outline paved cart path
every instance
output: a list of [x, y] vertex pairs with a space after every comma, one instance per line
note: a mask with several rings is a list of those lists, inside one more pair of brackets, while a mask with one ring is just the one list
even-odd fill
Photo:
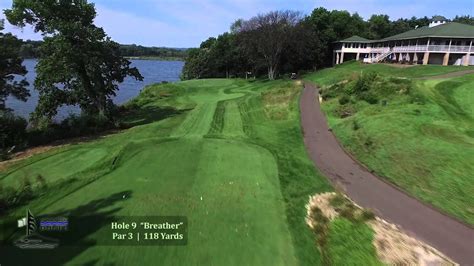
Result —
[[474, 229], [450, 217], [445, 215], [413, 198], [369, 172], [345, 152], [329, 129], [326, 119], [320, 108], [320, 104], [317, 99], [318, 91], [313, 84], [306, 82], [300, 101], [301, 115], [301, 121], [304, 134], [304, 139], [309, 155], [319, 170], [336, 185], [342, 188], [350, 198], [363, 207], [372, 209], [380, 217], [388, 221], [399, 225], [408, 233], [429, 244], [462, 265], [474, 265]]

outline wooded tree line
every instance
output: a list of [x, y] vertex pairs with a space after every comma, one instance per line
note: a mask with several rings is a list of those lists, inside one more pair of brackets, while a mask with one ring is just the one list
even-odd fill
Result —
[[[183, 71], [182, 79], [206, 78], [215, 77], [244, 77], [249, 74], [257, 76], [265, 76], [271, 80], [281, 74], [322, 68], [332, 65], [332, 46], [333, 42], [357, 35], [369, 39], [380, 39], [404, 32], [419, 27], [427, 26], [431, 19], [427, 17], [391, 20], [388, 15], [372, 15], [367, 21], [356, 13], [351, 14], [347, 11], [334, 10], [330, 11], [324, 8], [315, 8], [309, 16], [303, 16], [300, 12], [288, 11], [275, 11], [258, 15], [247, 20], [239, 19], [232, 24], [229, 31], [222, 34], [216, 38], [212, 37], [202, 42], [199, 48], [190, 49]], [[451, 21], [474, 25], [474, 17], [468, 16], [457, 16]]]
[[120, 44], [120, 53], [122, 56], [135, 57], [150, 57], [169, 58], [173, 58], [180, 59], [184, 60], [187, 54], [187, 49], [172, 48], [164, 47], [147, 47], [139, 45], [131, 44], [133, 45], [126, 45]]
[[[120, 44], [119, 49], [120, 55], [127, 57], [146, 57], [171, 58], [177, 59], [184, 60], [187, 54], [186, 49], [171, 48], [165, 47], [147, 47], [133, 44], [129, 45]], [[44, 41], [25, 40], [27, 41], [22, 41], [19, 53], [22, 58], [40, 58], [40, 48], [43, 42]]]

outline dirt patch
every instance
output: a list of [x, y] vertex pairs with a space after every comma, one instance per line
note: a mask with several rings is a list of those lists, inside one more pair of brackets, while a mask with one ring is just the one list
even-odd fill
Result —
[[[456, 265], [454, 262], [438, 251], [425, 243], [407, 235], [400, 228], [377, 217], [376, 218], [366, 222], [374, 231], [374, 237], [373, 244], [376, 249], [377, 255], [381, 262], [390, 265]], [[338, 195], [332, 192], [313, 195], [310, 198], [308, 204], [306, 205], [307, 213], [306, 223], [312, 228], [316, 222], [311, 220], [312, 210], [319, 209], [327, 219], [332, 220], [340, 215], [330, 202]], [[355, 207], [363, 211], [360, 207], [353, 203]]]
[[310, 197], [309, 202], [306, 206], [307, 212], [307, 219], [306, 217], [307, 224], [311, 227], [312, 223], [313, 224], [310, 220], [311, 214], [311, 207], [315, 206], [319, 208], [324, 216], [328, 218], [330, 220], [332, 220], [337, 217], [337, 213], [334, 208], [330, 205], [330, 202], [331, 198], [336, 194], [332, 192], [328, 192], [326, 193], [317, 194], [315, 195]]
[[370, 225], [375, 233], [373, 242], [380, 260], [385, 263], [392, 265], [454, 265], [456, 264], [447, 258], [438, 251], [424, 243], [407, 235], [396, 226], [379, 219], [369, 222]]

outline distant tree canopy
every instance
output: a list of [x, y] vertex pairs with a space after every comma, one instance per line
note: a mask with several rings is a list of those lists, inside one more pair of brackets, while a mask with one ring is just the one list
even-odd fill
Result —
[[156, 57], [165, 59], [168, 58], [184, 60], [187, 54], [187, 49], [183, 49], [163, 47], [147, 47], [139, 45], [131, 44], [133, 45], [126, 45], [120, 44], [120, 53], [122, 56], [137, 57]]
[[[281, 74], [305, 70], [312, 70], [330, 66], [332, 62], [332, 45], [336, 41], [356, 35], [370, 39], [380, 39], [420, 27], [427, 26], [431, 19], [427, 17], [391, 20], [388, 15], [380, 14], [372, 15], [367, 21], [356, 13], [352, 14], [346, 11], [334, 10], [330, 11], [321, 7], [313, 10], [310, 15], [303, 17], [297, 12], [289, 11], [275, 11], [253, 17], [248, 20], [239, 19], [232, 24], [229, 32], [220, 35], [216, 38], [209, 38], [202, 43], [199, 48], [190, 49], [184, 66], [182, 79], [237, 76], [244, 77], [248, 71], [257, 76], [266, 75], [270, 80]], [[451, 21], [474, 25], [474, 16], [457, 16]]]
[[78, 105], [86, 114], [99, 114], [103, 116], [109, 116], [113, 104], [111, 99], [118, 89], [118, 84], [124, 81], [125, 77], [130, 76], [139, 80], [143, 79], [138, 70], [130, 66], [130, 62], [122, 57], [119, 50], [119, 44], [111, 40], [105, 33], [103, 29], [94, 25], [93, 21], [96, 15], [95, 6], [84, 0], [13, 0], [12, 7], [4, 12], [11, 25], [24, 26], [29, 23], [34, 27], [35, 31], [43, 33], [44, 41], [40, 47], [38, 63], [36, 67], [37, 76], [34, 84], [40, 95], [39, 102], [33, 115], [33, 122], [45, 118], [49, 120], [56, 115], [58, 108], [63, 105]]
[[456, 22], [470, 25], [474, 25], [474, 16], [467, 15], [465, 16], [455, 16], [455, 18], [451, 21]]
[[[184, 60], [187, 55], [187, 49], [183, 49], [163, 47], [147, 47], [133, 44], [129, 45], [120, 44], [119, 49], [120, 55], [130, 57], [154, 57], [166, 59], [175, 59]], [[21, 57], [26, 58], [40, 58], [40, 47], [43, 41], [26, 40], [21, 43], [20, 49], [20, 53]]]

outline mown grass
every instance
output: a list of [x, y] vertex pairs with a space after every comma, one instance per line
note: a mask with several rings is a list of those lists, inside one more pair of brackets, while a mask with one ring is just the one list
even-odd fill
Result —
[[[198, 80], [151, 86], [144, 90], [141, 95], [127, 104], [131, 111], [121, 120], [134, 127], [126, 131], [87, 142], [69, 145], [13, 163], [0, 172], [0, 185], [16, 189], [24, 176], [30, 179], [33, 189], [33, 196], [26, 204], [37, 215], [95, 215], [108, 222], [115, 216], [166, 215], [183, 215], [189, 218], [189, 241], [186, 247], [132, 247], [94, 245], [104, 228], [91, 224], [71, 232], [73, 241], [90, 241], [91, 245], [63, 247], [56, 250], [39, 252], [5, 248], [0, 249], [0, 263], [13, 261], [58, 264], [100, 264], [143, 265], [152, 264], [175, 265], [321, 265], [321, 256], [316, 247], [314, 236], [305, 223], [305, 205], [310, 194], [332, 190], [327, 181], [316, 172], [306, 153], [302, 139], [299, 120], [298, 96], [302, 86], [290, 81]], [[26, 205], [10, 210], [0, 221], [14, 223], [23, 216]], [[13, 240], [23, 234], [12, 225], [0, 238]], [[41, 175], [46, 186], [42, 187], [36, 175]]]
[[[416, 197], [467, 223], [474, 224], [474, 160], [474, 108], [474, 74], [446, 79], [414, 79], [423, 76], [443, 74], [473, 68], [459, 67], [421, 66], [406, 68], [396, 68], [384, 65], [362, 65], [354, 63], [349, 63], [312, 74], [306, 78], [324, 86], [322, 94], [328, 96], [322, 107], [334, 132], [345, 148], [353, 154], [363, 163], [377, 173]], [[373, 105], [357, 95], [349, 93], [359, 79], [361, 72], [367, 74], [368, 70], [378, 73], [379, 79], [370, 86], [370, 91], [377, 100]], [[343, 79], [347, 82], [334, 86], [330, 85]], [[349, 97], [349, 102], [339, 100], [343, 97]]]

